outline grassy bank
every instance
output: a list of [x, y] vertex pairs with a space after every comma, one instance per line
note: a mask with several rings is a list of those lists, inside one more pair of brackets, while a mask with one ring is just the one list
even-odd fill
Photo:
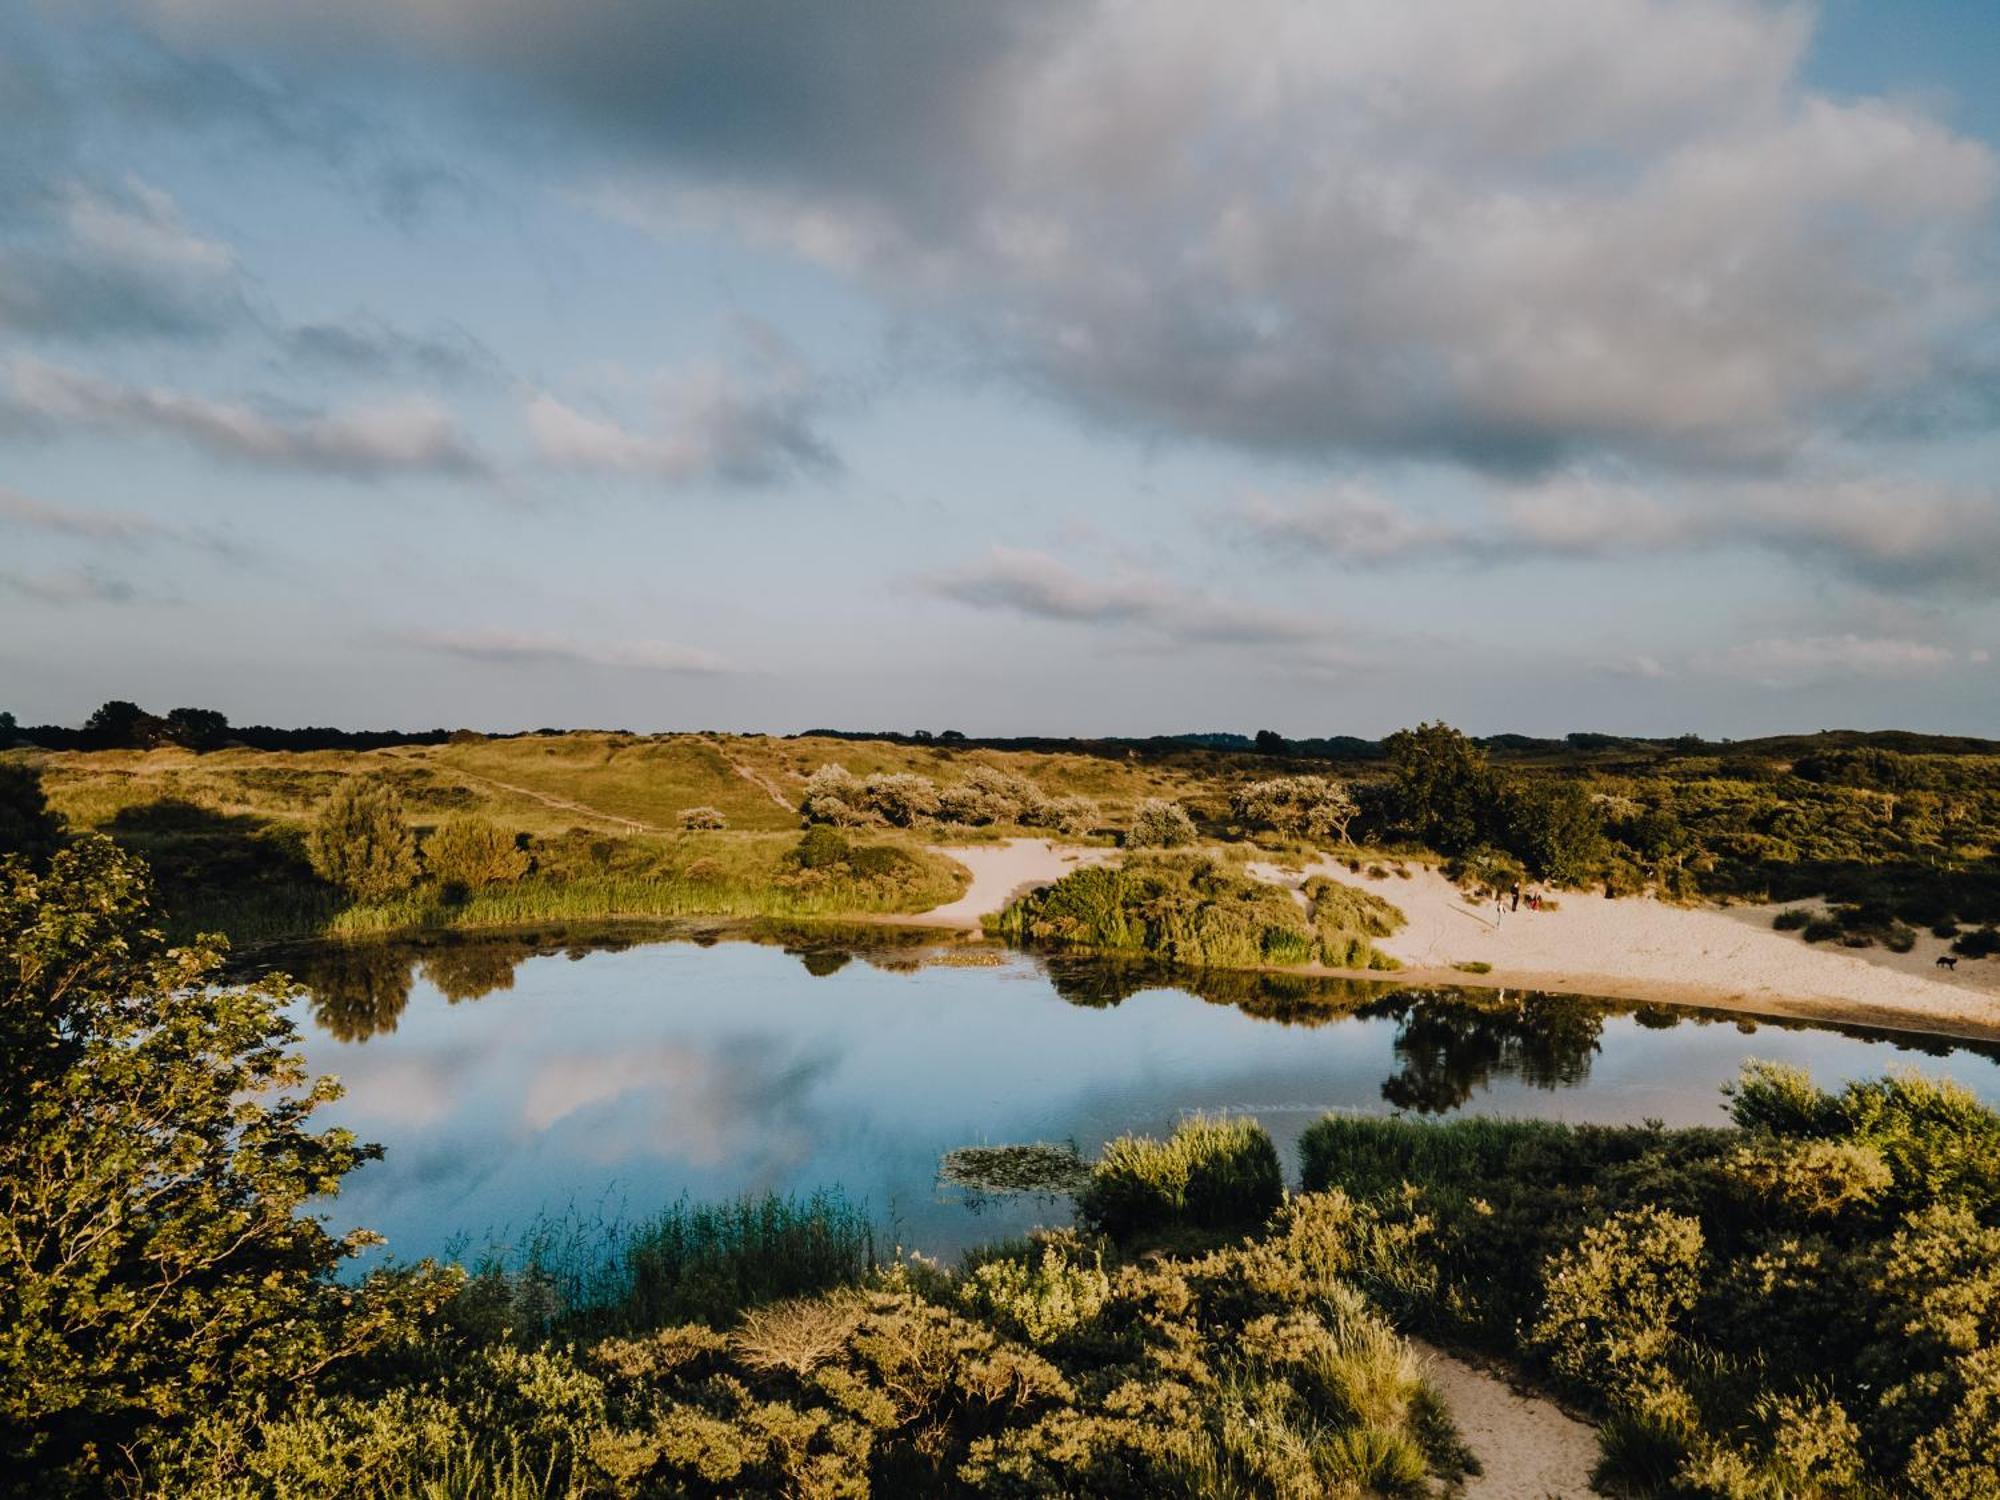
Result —
[[1369, 940], [1396, 932], [1406, 921], [1398, 908], [1369, 892], [1320, 877], [1308, 882], [1300, 898], [1287, 889], [1251, 877], [1207, 854], [1161, 854], [1129, 858], [1121, 865], [1083, 868], [1010, 904], [992, 923], [996, 934], [1029, 945], [1120, 955], [1142, 955], [1170, 966], [1193, 969], [1246, 969], [1317, 964], [1330, 968], [1391, 970], [1400, 966]]

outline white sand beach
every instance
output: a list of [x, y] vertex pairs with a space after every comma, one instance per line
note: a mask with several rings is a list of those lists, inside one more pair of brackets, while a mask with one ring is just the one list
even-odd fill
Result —
[[[2000, 1035], [2000, 961], [1964, 959], [1955, 973], [1935, 966], [1949, 945], [1925, 932], [1909, 954], [1812, 944], [1770, 926], [1781, 906], [1683, 907], [1644, 897], [1609, 899], [1596, 892], [1552, 892], [1557, 910], [1497, 910], [1493, 904], [1472, 901], [1433, 868], [1411, 865], [1409, 878], [1370, 878], [1328, 861], [1307, 870], [1372, 890], [1402, 909], [1410, 921], [1403, 931], [1377, 945], [1406, 964], [1406, 976], [1415, 980], [1558, 990], [1640, 1000], [1724, 1006], [1777, 1014], [1969, 1034]], [[1253, 872], [1296, 885], [1303, 877], [1253, 865]], [[1492, 965], [1491, 972], [1472, 976], [1453, 966], [1477, 961]]]
[[904, 919], [913, 924], [979, 930], [981, 916], [1001, 911], [1018, 893], [1053, 882], [1075, 868], [1117, 858], [1121, 852], [1112, 848], [1068, 845], [1045, 839], [1017, 838], [992, 844], [937, 846], [932, 850], [965, 866], [973, 874], [970, 886], [958, 900]]

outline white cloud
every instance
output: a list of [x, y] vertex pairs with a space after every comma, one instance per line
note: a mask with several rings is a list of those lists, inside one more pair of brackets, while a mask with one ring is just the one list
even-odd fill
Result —
[[768, 328], [746, 320], [739, 326], [731, 357], [692, 370], [665, 374], [655, 381], [654, 402], [662, 426], [659, 432], [636, 432], [610, 419], [586, 414], [544, 390], [527, 396], [526, 414], [530, 435], [542, 460], [557, 467], [611, 472], [674, 484], [711, 481], [740, 485], [764, 485], [801, 473], [831, 474], [840, 465], [816, 427], [828, 397], [794, 352]]

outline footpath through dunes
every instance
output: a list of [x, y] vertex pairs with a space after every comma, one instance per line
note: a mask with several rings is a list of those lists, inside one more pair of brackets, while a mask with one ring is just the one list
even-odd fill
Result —
[[[1538, 912], [1471, 899], [1432, 867], [1411, 866], [1409, 878], [1360, 875], [1333, 861], [1319, 861], [1300, 875], [1253, 863], [1250, 873], [1290, 885], [1320, 874], [1373, 891], [1403, 909], [1409, 924], [1376, 944], [1407, 966], [1402, 977], [1418, 983], [1449, 983], [1585, 993], [1625, 999], [1752, 1009], [1768, 1014], [1987, 1037], [2000, 1036], [2000, 961], [1966, 961], [1953, 973], [1934, 966], [1947, 944], [1925, 934], [1909, 954], [1815, 946], [1770, 926], [1778, 906], [1681, 907], [1647, 897], [1608, 898], [1595, 891], [1553, 891], [1557, 909]], [[1490, 964], [1491, 968], [1470, 975], [1459, 965]]]
[[1597, 1494], [1590, 1480], [1601, 1453], [1594, 1427], [1570, 1415], [1548, 1397], [1518, 1388], [1494, 1368], [1446, 1353], [1416, 1339], [1408, 1341], [1424, 1357], [1426, 1375], [1444, 1399], [1463, 1441], [1480, 1463], [1481, 1473], [1467, 1481], [1462, 1500], [1577, 1500]]
[[999, 912], [1017, 895], [1030, 888], [1051, 883], [1075, 869], [1117, 858], [1119, 851], [1110, 848], [1068, 845], [1045, 839], [1017, 838], [986, 845], [932, 846], [930, 851], [956, 861], [972, 874], [971, 884], [958, 899], [926, 911], [893, 920], [918, 925], [981, 930], [981, 917]]

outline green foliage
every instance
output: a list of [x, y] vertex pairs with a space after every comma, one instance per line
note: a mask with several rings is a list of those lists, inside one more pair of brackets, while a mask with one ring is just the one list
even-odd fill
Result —
[[1184, 968], [1249, 968], [1317, 963], [1343, 968], [1394, 968], [1396, 962], [1374, 948], [1368, 938], [1392, 933], [1404, 924], [1401, 911], [1372, 893], [1320, 878], [1307, 884], [1307, 911], [1281, 886], [1243, 876], [1212, 858], [1182, 856], [1133, 859], [1121, 867], [1089, 866], [1015, 901], [995, 919], [994, 931], [1015, 941], [1114, 952], [1145, 953]]
[[1102, 1255], [1086, 1252], [1062, 1238], [1052, 1237], [1031, 1246], [1025, 1256], [1003, 1256], [981, 1261], [959, 1287], [960, 1304], [971, 1315], [1033, 1345], [1045, 1346], [1076, 1337], [1096, 1321], [1110, 1295], [1110, 1279], [1103, 1268]]
[[481, 819], [461, 818], [444, 823], [424, 840], [421, 853], [426, 872], [442, 886], [463, 893], [517, 881], [527, 873], [532, 860], [514, 836]]
[[1910, 1075], [1857, 1083], [1828, 1094], [1796, 1070], [1754, 1064], [1732, 1090], [1732, 1129], [1675, 1131], [1482, 1121], [1433, 1125], [1334, 1117], [1309, 1128], [1301, 1142], [1315, 1261], [1336, 1265], [1420, 1327], [1500, 1351], [1545, 1370], [1606, 1419], [1604, 1477], [1622, 1493], [1715, 1496], [1982, 1495], [1993, 1491], [1992, 1423], [2000, 1401], [2000, 1117], [1959, 1088]]
[[1398, 819], [1416, 839], [1445, 855], [1463, 854], [1485, 841], [1498, 803], [1500, 783], [1484, 752], [1460, 732], [1438, 721], [1399, 731], [1385, 740]]
[[1126, 847], [1135, 849], [1148, 848], [1171, 849], [1185, 847], [1196, 842], [1198, 835], [1194, 822], [1184, 807], [1177, 803], [1156, 799], [1144, 799], [1138, 804], [1124, 838]]
[[1182, 1122], [1165, 1142], [1125, 1135], [1108, 1143], [1078, 1199], [1078, 1212], [1087, 1223], [1117, 1238], [1175, 1227], [1215, 1230], [1254, 1227], [1270, 1217], [1283, 1198], [1283, 1176], [1276, 1152], [1268, 1134], [1252, 1120], [1195, 1116]]
[[0, 863], [0, 1118], [0, 1241], [0, 1465], [41, 1494], [96, 1490], [127, 1446], [155, 1441], [218, 1402], [286, 1391], [340, 1360], [399, 1336], [413, 1314], [441, 1300], [454, 1283], [424, 1267], [339, 1288], [331, 1272], [372, 1237], [332, 1238], [302, 1207], [375, 1153], [341, 1130], [311, 1132], [308, 1117], [338, 1092], [330, 1080], [307, 1081], [279, 1006], [291, 997], [283, 983], [216, 988], [222, 954], [213, 944], [169, 950], [157, 936], [144, 867], [104, 839], [88, 836], [56, 854], [42, 875], [16, 860]]
[[344, 782], [322, 807], [311, 828], [305, 846], [314, 871], [325, 881], [364, 903], [392, 898], [416, 884], [420, 871], [414, 836], [405, 816], [402, 798], [393, 785], [383, 779], [357, 777]]
[[1580, 886], [1593, 879], [1608, 852], [1601, 816], [1589, 793], [1578, 781], [1516, 778], [1505, 785], [1500, 807], [1501, 843], [1523, 863], [1532, 877], [1562, 886]]

